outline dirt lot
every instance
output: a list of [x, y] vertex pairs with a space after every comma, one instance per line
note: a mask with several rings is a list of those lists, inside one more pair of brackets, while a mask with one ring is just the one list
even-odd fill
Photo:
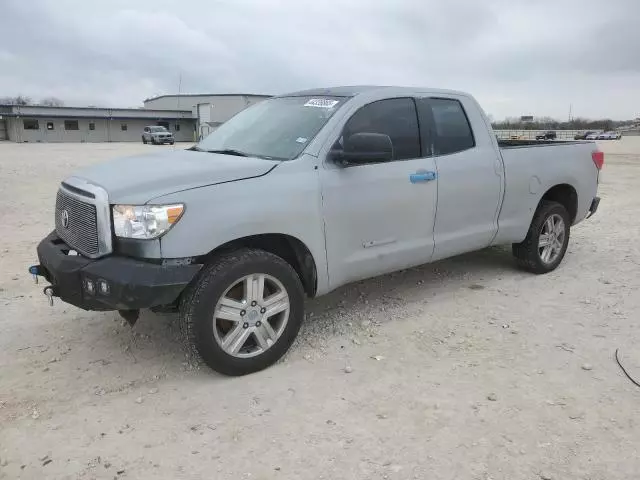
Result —
[[224, 378], [206, 369], [188, 369], [174, 316], [145, 313], [133, 330], [114, 313], [89, 313], [58, 302], [52, 309], [25, 271], [35, 260], [35, 244], [52, 229], [54, 200], [58, 182], [79, 166], [154, 148], [137, 144], [0, 144], [0, 201], [4, 208], [0, 255], [0, 478], [265, 479], [563, 479], [637, 479], [640, 475], [640, 389], [623, 376], [612, 356], [617, 347], [629, 372], [640, 379], [638, 312], [640, 304], [640, 137], [601, 144], [607, 154], [598, 215], [574, 228], [568, 254], [560, 269], [545, 276], [534, 276], [515, 270], [508, 248], [496, 248], [350, 286], [309, 304], [309, 316], [294, 348], [281, 363], [261, 373], [241, 378]]

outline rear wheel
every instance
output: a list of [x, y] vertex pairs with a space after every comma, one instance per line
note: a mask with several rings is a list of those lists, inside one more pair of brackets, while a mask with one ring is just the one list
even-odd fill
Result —
[[147, 144], [147, 142], [144, 136], [142, 136], [142, 142], [143, 144]]
[[280, 257], [261, 250], [245, 249], [220, 256], [204, 267], [195, 283], [188, 289], [182, 300], [180, 310], [182, 330], [191, 353], [211, 368], [223, 374], [236, 376], [252, 373], [268, 367], [281, 358], [292, 344], [300, 328], [304, 315], [304, 293], [300, 279], [294, 269]]
[[543, 201], [537, 209], [526, 237], [524, 241], [512, 246], [513, 253], [521, 267], [534, 273], [541, 274], [555, 270], [564, 258], [568, 245], [570, 233], [570, 217], [565, 207], [560, 203], [549, 201]]

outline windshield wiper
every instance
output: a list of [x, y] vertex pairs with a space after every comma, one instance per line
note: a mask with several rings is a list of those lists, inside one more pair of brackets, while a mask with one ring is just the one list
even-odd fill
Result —
[[227, 155], [231, 155], [245, 157], [251, 156], [250, 155], [241, 151], [233, 149], [222, 149], [218, 150], [207, 150], [208, 153], [215, 153]]
[[287, 158], [281, 157], [276, 157], [263, 155], [253, 154], [246, 153], [239, 150], [233, 149], [225, 149], [205, 150], [195, 145], [187, 150], [195, 151], [228, 155], [231, 155], [243, 157], [254, 157], [269, 160], [276, 160], [280, 161], [287, 160]]

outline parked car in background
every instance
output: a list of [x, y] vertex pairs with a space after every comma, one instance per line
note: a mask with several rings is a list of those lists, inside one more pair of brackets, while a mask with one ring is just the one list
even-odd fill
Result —
[[598, 139], [601, 132], [592, 132], [586, 136], [586, 140], [596, 140]]
[[145, 126], [142, 135], [142, 142], [145, 144], [149, 143], [154, 144], [168, 144], [173, 145], [175, 142], [175, 140], [172, 133], [167, 130], [164, 126]]
[[593, 134], [597, 134], [597, 132], [595, 131], [584, 131], [586, 132], [579, 133], [574, 136], [574, 140], [586, 140], [589, 135]]
[[[243, 110], [193, 147], [155, 155], [146, 154], [87, 167], [60, 183], [55, 209], [55, 228], [37, 247], [39, 263], [28, 270], [47, 279], [44, 294], [87, 310], [117, 310], [132, 324], [142, 309], [179, 310], [183, 333], [192, 353], [218, 372], [239, 376], [266, 368], [280, 359], [293, 343], [305, 316], [305, 297], [321, 296], [343, 285], [495, 245], [509, 244], [519, 266], [535, 274], [544, 274], [558, 268], [568, 248], [571, 227], [594, 214], [598, 206], [598, 180], [605, 156], [593, 142], [562, 141], [543, 143], [527, 140], [497, 140], [481, 107], [470, 95], [454, 91], [384, 87], [338, 87], [298, 92], [271, 98]], [[587, 262], [586, 252], [576, 249], [574, 262]]]
[[536, 135], [535, 139], [538, 140], [554, 140], [558, 137], [555, 131], [547, 131], [543, 133]]
[[612, 131], [608, 131], [610, 132], [604, 132], [598, 135], [598, 139], [605, 140], [618, 140], [621, 138], [621, 134], [618, 132]]

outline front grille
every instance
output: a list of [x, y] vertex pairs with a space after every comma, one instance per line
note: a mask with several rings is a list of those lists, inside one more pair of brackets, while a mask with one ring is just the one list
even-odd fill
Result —
[[[86, 255], [97, 255], [99, 251], [97, 217], [95, 205], [84, 202], [68, 194], [60, 189], [57, 194], [55, 214], [55, 218], [56, 232], [63, 241], [71, 247]], [[63, 218], [68, 219], [65, 226]]]

